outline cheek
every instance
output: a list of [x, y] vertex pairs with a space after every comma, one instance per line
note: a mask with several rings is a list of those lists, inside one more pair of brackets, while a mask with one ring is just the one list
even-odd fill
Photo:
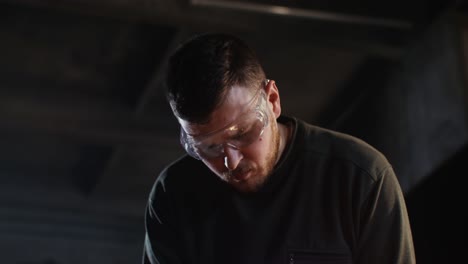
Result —
[[224, 166], [223, 162], [221, 158], [218, 158], [220, 159], [206, 161], [204, 160], [205, 165], [213, 171], [217, 173], [219, 173], [223, 171], [224, 170]]
[[268, 150], [271, 146], [273, 139], [272, 135], [270, 131], [264, 131], [264, 132], [259, 138], [255, 145], [257, 146], [255, 147], [264, 151]]
[[207, 161], [203, 161], [204, 164], [215, 174], [221, 179], [225, 181], [227, 181], [227, 179], [225, 177], [224, 173], [226, 173], [226, 167], [224, 166], [224, 162], [222, 158], [219, 159]]
[[243, 152], [244, 159], [246, 159], [257, 162], [263, 160], [264, 156], [268, 153], [268, 139], [263, 136], [258, 139], [258, 141], [254, 144], [250, 145], [249, 148], [245, 149]]

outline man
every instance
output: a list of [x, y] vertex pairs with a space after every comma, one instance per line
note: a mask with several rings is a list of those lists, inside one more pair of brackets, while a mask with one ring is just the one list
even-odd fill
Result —
[[181, 127], [180, 140], [187, 154], [166, 167], [158, 177], [149, 197], [146, 213], [146, 232], [143, 262], [155, 264], [198, 263], [274, 264], [285, 263], [359, 263], [400, 264], [415, 263], [415, 259], [411, 232], [403, 195], [391, 166], [382, 154], [364, 142], [351, 136], [310, 125], [296, 118], [281, 115], [280, 94], [274, 80], [268, 80], [254, 52], [239, 39], [231, 35], [211, 33], [194, 37], [178, 48], [169, 60], [166, 82], [169, 102]]

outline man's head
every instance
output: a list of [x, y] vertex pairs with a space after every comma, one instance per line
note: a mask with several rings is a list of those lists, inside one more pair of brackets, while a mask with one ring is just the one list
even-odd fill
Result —
[[204, 162], [214, 173], [240, 191], [255, 191], [266, 181], [279, 157], [280, 149], [280, 135], [276, 118], [281, 114], [281, 109], [278, 90], [274, 81], [266, 80], [262, 67], [254, 52], [242, 40], [230, 35], [213, 33], [201, 35], [191, 39], [178, 48], [169, 60], [167, 78], [168, 99], [175, 115], [181, 125], [181, 143], [190, 155]]
[[166, 82], [168, 98], [175, 115], [185, 120], [196, 123], [202, 123], [207, 122], [210, 114], [224, 99], [228, 89], [236, 85], [252, 89], [259, 87], [266, 77], [264, 72], [254, 52], [241, 40], [231, 35], [216, 33], [197, 35], [180, 46], [169, 60], [168, 71]]

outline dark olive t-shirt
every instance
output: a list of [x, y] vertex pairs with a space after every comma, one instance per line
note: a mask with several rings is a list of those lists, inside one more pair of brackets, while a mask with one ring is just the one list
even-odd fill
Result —
[[215, 176], [203, 163], [188, 156], [184, 156], [164, 169], [157, 179], [149, 197], [146, 213], [146, 233], [143, 263], [175, 264], [180, 263], [225, 264], [341, 263], [398, 264], [415, 263], [413, 244], [404, 198], [396, 176], [386, 158], [371, 146], [354, 137], [308, 124], [295, 118], [281, 116], [278, 121], [282, 123], [290, 123], [294, 129], [290, 142], [265, 185], [258, 192], [247, 194], [238, 192]]

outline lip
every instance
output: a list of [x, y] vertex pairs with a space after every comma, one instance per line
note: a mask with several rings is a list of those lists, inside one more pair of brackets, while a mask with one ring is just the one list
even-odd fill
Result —
[[252, 175], [250, 171], [248, 171], [246, 172], [234, 173], [232, 176], [233, 181], [236, 182], [243, 182], [249, 179]]

